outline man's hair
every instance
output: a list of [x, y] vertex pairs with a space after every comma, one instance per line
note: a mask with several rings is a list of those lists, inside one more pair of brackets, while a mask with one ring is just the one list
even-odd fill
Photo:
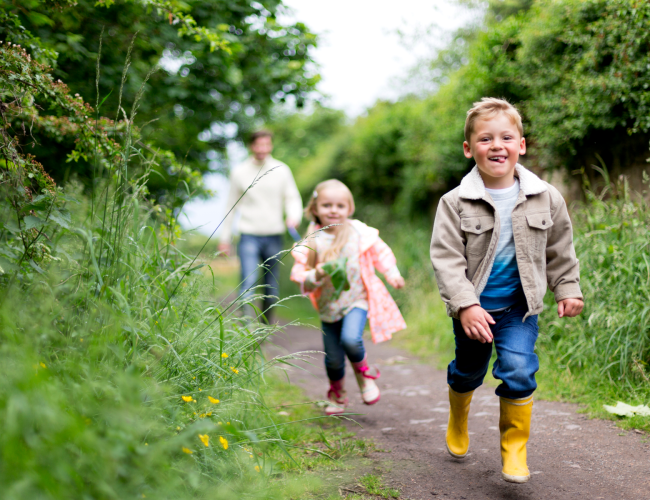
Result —
[[480, 102], [475, 102], [470, 110], [468, 111], [464, 129], [464, 134], [465, 140], [469, 142], [471, 135], [474, 131], [474, 125], [476, 121], [480, 119], [484, 120], [488, 120], [493, 118], [499, 114], [504, 114], [516, 125], [521, 136], [523, 137], [523, 128], [521, 116], [515, 106], [514, 106], [504, 99], [493, 98], [489, 97], [483, 97]]
[[253, 144], [256, 140], [260, 138], [265, 137], [273, 138], [273, 133], [268, 130], [263, 129], [257, 131], [250, 135], [248, 143], [249, 145]]

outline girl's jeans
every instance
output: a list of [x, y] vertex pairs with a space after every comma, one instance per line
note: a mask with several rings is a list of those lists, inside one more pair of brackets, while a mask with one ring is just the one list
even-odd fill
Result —
[[[494, 377], [502, 382], [496, 389], [497, 396], [513, 399], [529, 397], [537, 387], [535, 375], [539, 368], [539, 361], [534, 349], [538, 334], [537, 315], [531, 316], [521, 323], [528, 310], [525, 302], [491, 314], [496, 323], [490, 326], [497, 355], [497, 359], [494, 363], [492, 372]], [[487, 372], [492, 351], [492, 344], [469, 339], [465, 333], [459, 320], [453, 319], [453, 326], [456, 346], [455, 359], [449, 364], [447, 379], [449, 385], [455, 392], [464, 393], [474, 390], [481, 385]]]
[[345, 354], [351, 362], [356, 363], [362, 361], [365, 357], [365, 350], [362, 337], [367, 318], [367, 311], [359, 308], [354, 308], [338, 322], [330, 323], [322, 322], [324, 349], [326, 354], [325, 359], [325, 365], [329, 380], [334, 381], [339, 381], [344, 377], [345, 369]]

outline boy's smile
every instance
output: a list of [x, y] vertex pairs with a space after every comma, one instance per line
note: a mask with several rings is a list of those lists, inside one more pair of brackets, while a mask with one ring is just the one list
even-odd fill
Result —
[[482, 119], [476, 120], [469, 142], [465, 141], [463, 145], [466, 158], [474, 158], [487, 188], [500, 189], [511, 187], [514, 182], [514, 171], [520, 155], [525, 154], [526, 150], [525, 140], [520, 134], [517, 127], [506, 114], [500, 113], [494, 117], [486, 120]]

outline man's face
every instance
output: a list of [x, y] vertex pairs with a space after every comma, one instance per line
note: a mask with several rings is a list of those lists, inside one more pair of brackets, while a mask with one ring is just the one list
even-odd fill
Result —
[[525, 154], [526, 150], [525, 138], [521, 137], [517, 127], [506, 114], [501, 113], [489, 120], [476, 120], [469, 142], [464, 142], [464, 153], [467, 158], [474, 158], [483, 178], [486, 187], [496, 189], [509, 187], [513, 184], [515, 167], [521, 154]]
[[273, 149], [273, 146], [271, 137], [265, 136], [257, 138], [250, 146], [250, 149], [256, 160], [261, 162], [269, 155], [270, 155]]

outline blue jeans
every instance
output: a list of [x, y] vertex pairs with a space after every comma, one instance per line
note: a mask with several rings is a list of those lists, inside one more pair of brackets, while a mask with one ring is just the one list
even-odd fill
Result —
[[[493, 376], [502, 382], [495, 391], [498, 396], [514, 399], [529, 397], [537, 387], [535, 375], [539, 368], [539, 361], [534, 349], [538, 334], [537, 315], [531, 316], [521, 323], [528, 310], [525, 302], [510, 307], [503, 311], [490, 313], [497, 324], [490, 326], [497, 355], [497, 359], [493, 366]], [[459, 320], [453, 319], [453, 325], [456, 347], [455, 351], [456, 357], [449, 365], [447, 379], [448, 383], [453, 390], [459, 393], [472, 391], [481, 385], [488, 369], [492, 351], [492, 344], [469, 339], [465, 333]]]
[[[246, 299], [257, 293], [262, 293], [270, 296], [264, 298], [262, 311], [265, 311], [275, 303], [279, 294], [278, 279], [280, 270], [277, 264], [278, 258], [272, 258], [282, 250], [283, 242], [282, 235], [259, 236], [247, 234], [242, 234], [238, 246], [238, 255], [240, 260], [242, 280], [241, 291]], [[265, 288], [250, 289], [263, 284]], [[259, 267], [261, 263], [265, 263], [263, 268]], [[260, 271], [264, 275], [260, 280]], [[268, 319], [270, 311], [266, 313]]]
[[365, 350], [362, 337], [367, 318], [367, 311], [359, 308], [354, 308], [338, 322], [330, 323], [322, 322], [323, 337], [325, 354], [325, 365], [329, 380], [334, 381], [340, 380], [344, 377], [345, 369], [345, 354], [351, 362], [356, 363], [362, 361], [365, 357]]

